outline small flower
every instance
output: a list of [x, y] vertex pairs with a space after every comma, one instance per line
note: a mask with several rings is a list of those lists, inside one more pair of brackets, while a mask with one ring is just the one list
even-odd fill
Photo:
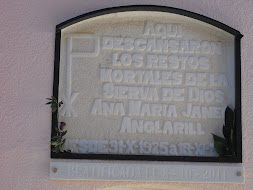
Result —
[[66, 124], [65, 122], [61, 122], [60, 125], [60, 129], [61, 131], [65, 129], [63, 128], [67, 125]]

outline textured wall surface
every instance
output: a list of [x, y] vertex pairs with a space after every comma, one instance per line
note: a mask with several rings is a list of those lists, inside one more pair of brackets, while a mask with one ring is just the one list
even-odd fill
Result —
[[[113, 0], [75, 0], [71, 1], [63, 0], [0, 0], [0, 58], [1, 62], [0, 71], [0, 142], [0, 189], [4, 190], [57, 189], [113, 190], [154, 189], [158, 190], [173, 189], [177, 190], [214, 189], [225, 190], [246, 189], [250, 190], [253, 186], [253, 129], [252, 125], [253, 121], [252, 113], [253, 109], [251, 95], [253, 95], [253, 85], [251, 81], [253, 76], [253, 55], [252, 51], [253, 37], [253, 0], [247, 0], [166, 0], [123, 0], [119, 1]], [[246, 181], [244, 185], [208, 184], [156, 183], [96, 181], [50, 181], [49, 176], [50, 150], [49, 146], [51, 126], [51, 117], [50, 108], [45, 105], [45, 98], [52, 95], [54, 50], [55, 26], [66, 20], [87, 12], [108, 7], [132, 4], [152, 4], [168, 6], [184, 9], [212, 18], [228, 25], [240, 31], [244, 36], [242, 40], [242, 108], [243, 142], [243, 165], [245, 169]]]

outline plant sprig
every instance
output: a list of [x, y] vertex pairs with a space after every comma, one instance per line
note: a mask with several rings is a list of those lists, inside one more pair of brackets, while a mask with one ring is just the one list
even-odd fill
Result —
[[[59, 127], [55, 127], [56, 135], [51, 138], [51, 151], [56, 153], [71, 152], [71, 150], [64, 150], [63, 148], [66, 141], [67, 140], [63, 137], [67, 134], [67, 130], [64, 130], [66, 123], [65, 122], [61, 122]], [[47, 100], [51, 100], [45, 104], [50, 105], [51, 103], [51, 108], [53, 113], [57, 111], [58, 109], [63, 103], [62, 101], [58, 103], [58, 99], [53, 96], [50, 97], [52, 98], [46, 98]]]
[[49, 104], [47, 105], [51, 104], [51, 108], [53, 113], [57, 111], [59, 107], [62, 107], [60, 106], [64, 103], [62, 101], [58, 103], [58, 100], [53, 96], [50, 97], [52, 98], [46, 98], [47, 100], [51, 100], [45, 104]]
[[52, 151], [53, 152], [57, 153], [68, 152], [72, 152], [69, 150], [64, 150], [63, 147], [66, 141], [65, 137], [64, 139], [63, 137], [67, 134], [67, 130], [64, 131], [64, 126], [65, 128], [66, 124], [65, 122], [61, 122], [60, 127], [55, 127], [56, 135], [51, 138], [51, 145], [53, 146]]
[[216, 135], [215, 134], [211, 134], [213, 135], [214, 143], [214, 147], [217, 153], [221, 156], [227, 157], [231, 157], [235, 156], [235, 145], [236, 147], [235, 140], [235, 118], [234, 111], [229, 107], [227, 107], [225, 111], [225, 124], [223, 127], [223, 134], [224, 138]]

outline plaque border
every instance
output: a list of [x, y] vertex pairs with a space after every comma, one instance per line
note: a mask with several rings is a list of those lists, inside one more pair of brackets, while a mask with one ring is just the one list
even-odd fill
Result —
[[[51, 152], [51, 158], [68, 159], [79, 159], [102, 160], [134, 160], [139, 161], [143, 160], [148, 161], [171, 161], [194, 162], [209, 162], [232, 163], [242, 163], [242, 130], [241, 107], [241, 39], [243, 36], [240, 32], [220, 22], [202, 15], [188, 11], [176, 8], [163, 6], [151, 5], [132, 5], [130, 6], [124, 6], [107, 8], [86, 13], [82, 15], [73, 18], [61, 23], [56, 26], [54, 65], [53, 92], [53, 96], [58, 99], [59, 75], [60, 60], [61, 30], [67, 27], [84, 20], [95, 17], [109, 14], [113, 13], [133, 11], [151, 11], [171, 13], [180, 15], [188, 17], [207, 23], [216, 27], [231, 34], [235, 37], [234, 43], [235, 78], [235, 115], [236, 137], [236, 157], [209, 157], [187, 156], [168, 156], [146, 155], [134, 155], [112, 154], [89, 154], [67, 153], [55, 153]], [[55, 136], [56, 132], [53, 126], [57, 126], [58, 123], [57, 112], [52, 113], [52, 120], [51, 137]]]

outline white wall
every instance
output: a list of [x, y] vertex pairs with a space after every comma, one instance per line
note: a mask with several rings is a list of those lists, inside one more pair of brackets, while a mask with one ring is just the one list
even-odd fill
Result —
[[[161, 0], [123, 0], [119, 1], [113, 0], [74, 0], [70, 1], [64, 0], [0, 0], [0, 77], [0, 184], [0, 189], [6, 190], [53, 189], [75, 189], [104, 189], [112, 190], [152, 189], [162, 190], [169, 189], [181, 190], [186, 189], [217, 189], [221, 190], [252, 189], [253, 183], [253, 128], [252, 105], [253, 85], [252, 81], [253, 73], [253, 52], [253, 18], [253, 0], [171, 0], [167, 1]], [[246, 185], [208, 184], [157, 183], [129, 182], [93, 181], [50, 181], [49, 176], [50, 150], [51, 116], [50, 108], [45, 105], [45, 98], [52, 96], [53, 74], [55, 26], [66, 20], [87, 12], [113, 6], [131, 5], [134, 4], [152, 4], [168, 6], [184, 9], [212, 18], [228, 25], [240, 31], [244, 36], [242, 40], [242, 105], [243, 139], [243, 164], [246, 174]]]

